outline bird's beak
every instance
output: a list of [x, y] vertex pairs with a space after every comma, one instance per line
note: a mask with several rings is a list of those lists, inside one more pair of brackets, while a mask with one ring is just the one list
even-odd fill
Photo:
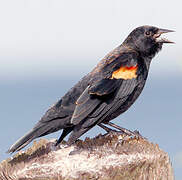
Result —
[[155, 35], [154, 34], [154, 38], [155, 38], [157, 42], [164, 43], [174, 43], [174, 42], [167, 40], [169, 39], [163, 38], [158, 38], [162, 35], [161, 34], [172, 32], [176, 32], [175, 31], [166, 29], [159, 29]]

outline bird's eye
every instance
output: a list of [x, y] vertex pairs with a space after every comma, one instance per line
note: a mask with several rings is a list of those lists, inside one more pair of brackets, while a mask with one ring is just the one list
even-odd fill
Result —
[[147, 36], [151, 35], [151, 32], [150, 31], [146, 31], [145, 33]]

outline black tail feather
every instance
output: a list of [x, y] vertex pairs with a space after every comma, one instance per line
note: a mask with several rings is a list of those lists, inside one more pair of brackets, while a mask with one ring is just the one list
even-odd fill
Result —
[[13, 152], [21, 150], [22, 148], [29, 144], [32, 140], [36, 138], [35, 135], [35, 131], [33, 128], [32, 130], [22, 137], [16, 142], [11, 146], [7, 152], [8, 153], [13, 153]]

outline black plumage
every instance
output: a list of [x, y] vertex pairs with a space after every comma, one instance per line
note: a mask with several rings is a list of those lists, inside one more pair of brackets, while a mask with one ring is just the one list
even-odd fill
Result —
[[96, 125], [103, 123], [107, 124], [108, 122], [127, 110], [135, 101], [142, 91], [146, 81], [151, 61], [155, 54], [161, 50], [163, 43], [172, 43], [165, 39], [158, 39], [162, 33], [172, 32], [172, 31], [151, 26], [142, 26], [133, 30], [122, 44], [116, 48], [103, 58], [99, 63], [89, 74], [84, 77], [72, 88], [55, 104], [49, 109], [33, 129], [11, 146], [8, 152], [14, 152], [20, 150], [34, 139], [54, 132], [63, 129], [63, 133], [57, 142], [58, 145], [63, 140], [66, 135], [72, 132], [68, 140], [68, 144], [72, 144], [83, 134]]

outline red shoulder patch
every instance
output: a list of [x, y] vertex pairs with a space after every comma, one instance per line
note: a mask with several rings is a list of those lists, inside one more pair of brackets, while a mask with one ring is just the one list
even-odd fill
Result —
[[137, 66], [126, 67], [128, 66], [123, 66], [121, 67], [117, 70], [112, 73], [112, 75], [111, 79], [126, 79], [124, 80], [135, 78], [137, 77], [136, 71], [137, 73], [138, 66], [136, 65]]

